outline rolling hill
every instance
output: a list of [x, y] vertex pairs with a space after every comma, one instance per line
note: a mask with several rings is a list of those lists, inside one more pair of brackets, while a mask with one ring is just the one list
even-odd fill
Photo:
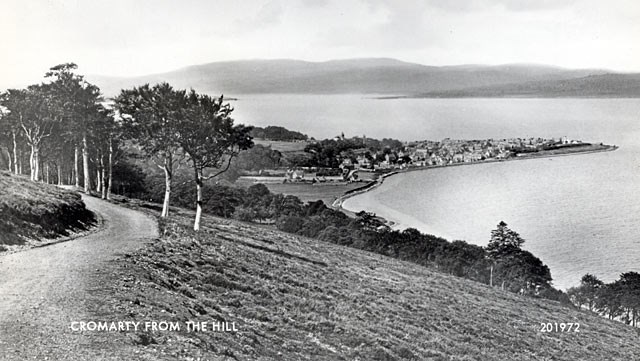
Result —
[[435, 67], [385, 58], [365, 58], [361, 59], [335, 60], [323, 62], [311, 62], [296, 60], [253, 60], [218, 62], [191, 66], [166, 73], [127, 78], [99, 76], [87, 76], [88, 80], [99, 86], [107, 96], [114, 96], [122, 89], [146, 83], [168, 82], [178, 88], [193, 88], [200, 92], [230, 95], [268, 93], [326, 94], [354, 93], [365, 94], [410, 95], [488, 87], [509, 84], [520, 84], [532, 82], [549, 82], [583, 78], [588, 76], [608, 74], [607, 70], [595, 69], [575, 70], [549, 66], [526, 64], [514, 64], [494, 66], [474, 65], [447, 66]]
[[634, 97], [640, 97], [640, 74], [600, 74], [570, 79], [538, 81], [500, 85], [436, 92], [425, 93], [417, 96], [426, 98], [477, 97], [615, 97], [619, 98]]
[[[175, 359], [188, 355], [193, 359], [248, 360], [624, 360], [637, 359], [640, 355], [637, 329], [550, 301], [516, 295], [410, 263], [367, 252], [276, 231], [270, 228], [207, 216], [203, 220], [203, 228], [198, 234], [190, 230], [190, 212], [178, 210], [170, 221], [161, 222], [161, 239], [134, 253], [125, 255], [115, 263], [117, 271], [105, 273], [105, 284], [115, 285], [102, 291], [112, 299], [101, 307], [97, 317], [142, 320], [163, 320], [183, 325], [179, 332], [131, 332], [126, 335], [141, 357]], [[542, 332], [542, 324], [579, 323], [579, 332]], [[186, 321], [209, 322], [208, 331], [186, 332]], [[211, 325], [217, 322], [235, 323], [236, 332], [212, 331]]]

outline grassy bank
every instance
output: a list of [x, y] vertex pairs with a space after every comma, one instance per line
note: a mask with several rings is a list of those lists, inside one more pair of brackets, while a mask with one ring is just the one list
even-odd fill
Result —
[[[636, 332], [633, 328], [552, 302], [506, 293], [478, 283], [450, 276], [407, 262], [230, 220], [206, 216], [203, 220], [203, 230], [197, 234], [190, 230], [190, 214], [184, 213], [161, 225], [161, 239], [136, 253], [122, 257], [109, 277], [115, 283], [111, 307], [99, 307], [104, 317], [142, 321], [175, 321], [185, 325], [186, 321], [235, 322], [238, 332], [188, 332], [183, 328], [178, 332], [129, 332], [128, 338], [140, 354], [161, 359], [300, 360], [573, 360], [634, 359], [640, 352]], [[543, 323], [580, 323], [579, 332], [540, 332]]]
[[78, 194], [50, 185], [32, 182], [24, 176], [17, 176], [5, 171], [0, 171], [0, 242], [1, 248], [6, 249], [5, 245], [21, 245], [31, 242], [37, 242], [62, 236], [68, 236], [71, 232], [83, 230], [95, 222], [94, 214], [87, 209]]

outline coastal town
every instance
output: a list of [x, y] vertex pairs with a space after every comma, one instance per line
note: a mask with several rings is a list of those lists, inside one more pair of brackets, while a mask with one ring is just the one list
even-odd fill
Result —
[[[531, 157], [550, 156], [563, 154], [609, 150], [616, 147], [599, 144], [594, 144], [566, 137], [552, 138], [515, 138], [472, 140], [453, 139], [447, 138], [440, 141], [427, 140], [406, 142], [387, 139], [380, 141], [368, 139], [367, 136], [347, 138], [343, 134], [332, 139], [312, 143], [305, 147], [305, 152], [313, 155], [312, 160], [302, 164], [294, 165], [287, 170], [285, 181], [324, 181], [328, 179], [336, 180], [340, 177], [345, 181], [359, 181], [363, 173], [383, 174], [396, 170], [405, 170], [415, 168], [436, 167], [493, 161], [500, 161]], [[317, 176], [313, 174], [331, 174], [335, 177]], [[339, 168], [340, 172], [330, 171]], [[335, 159], [326, 159], [332, 155]]]
[[467, 140], [446, 138], [442, 140], [403, 141], [386, 138], [380, 140], [362, 136], [347, 137], [343, 134], [328, 139], [318, 140], [284, 128], [272, 126], [255, 131], [257, 146], [240, 158], [240, 164], [251, 164], [251, 169], [244, 168], [235, 183], [247, 187], [259, 183], [266, 185], [272, 192], [293, 195], [304, 201], [322, 200], [327, 204], [339, 208], [340, 203], [347, 198], [368, 190], [382, 183], [386, 177], [397, 173], [423, 170], [440, 167], [459, 166], [526, 159], [615, 150], [616, 146], [588, 142], [563, 136], [552, 138], [512, 138]]

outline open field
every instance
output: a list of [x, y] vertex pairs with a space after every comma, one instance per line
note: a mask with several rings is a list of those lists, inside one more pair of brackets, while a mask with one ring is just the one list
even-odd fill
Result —
[[86, 229], [90, 225], [96, 222], [93, 213], [87, 210], [79, 194], [67, 191], [52, 185], [31, 182], [26, 176], [18, 176], [6, 171], [0, 171], [0, 233], [0, 245], [11, 245], [16, 246], [31, 242], [38, 243], [44, 239], [68, 235], [72, 232]]
[[[206, 216], [200, 234], [189, 230], [191, 213], [182, 211], [173, 220], [161, 224], [161, 238], [140, 251], [124, 256], [114, 264], [116, 271], [108, 274], [109, 284], [114, 283], [115, 300], [110, 300], [100, 309], [104, 317], [146, 321], [163, 320], [177, 322], [183, 326], [179, 332], [128, 333], [129, 338], [139, 348], [140, 354], [165, 359], [176, 358], [238, 360], [549, 360], [628, 360], [640, 357], [637, 331], [631, 327], [556, 303], [503, 292], [485, 285], [439, 273], [417, 265], [366, 252], [278, 232], [267, 228]], [[235, 323], [238, 332], [185, 332], [186, 321]], [[571, 323], [580, 324], [578, 332], [541, 332], [541, 323]]]
[[[330, 206], [334, 200], [341, 196], [347, 191], [364, 186], [366, 182], [345, 183], [347, 182], [328, 182], [324, 183], [264, 183], [271, 192], [295, 196], [304, 202], [322, 200], [326, 205]], [[248, 180], [241, 179], [236, 181], [236, 184], [246, 187], [253, 185], [254, 183]]]
[[574, 145], [548, 150], [544, 150], [536, 152], [530, 153], [520, 153], [516, 156], [519, 158], [530, 158], [541, 157], [556, 156], [576, 154], [583, 153], [587, 153], [607, 151], [612, 151], [617, 149], [617, 146], [606, 145], [600, 144], [580, 144], [578, 145]]
[[260, 139], [254, 139], [254, 144], [259, 144], [265, 146], [271, 146], [272, 149], [277, 150], [281, 152], [292, 152], [303, 151], [308, 143], [307, 141], [294, 142], [280, 141], [275, 141]]

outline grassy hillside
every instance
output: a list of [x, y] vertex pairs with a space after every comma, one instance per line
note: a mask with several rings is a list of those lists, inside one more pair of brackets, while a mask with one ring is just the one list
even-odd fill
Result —
[[20, 245], [30, 241], [34, 241], [68, 235], [72, 231], [82, 230], [95, 221], [93, 213], [86, 209], [79, 195], [51, 185], [31, 182], [27, 177], [14, 175], [6, 171], [0, 171], [0, 245]]
[[[130, 332], [126, 336], [141, 357], [240, 360], [626, 360], [640, 358], [639, 336], [633, 328], [555, 303], [499, 291], [485, 285], [439, 273], [417, 265], [366, 252], [282, 233], [267, 228], [210, 217], [203, 218], [204, 229], [197, 234], [189, 230], [190, 216], [174, 214], [174, 220], [161, 224], [161, 239], [134, 254], [126, 255], [118, 261], [117, 272], [109, 275], [116, 284], [114, 291], [116, 299], [111, 305], [98, 307], [104, 319], [115, 319], [114, 313], [135, 321], [175, 321], [185, 325], [186, 321], [218, 321], [235, 322], [238, 332], [185, 332]], [[543, 323], [580, 323], [579, 332], [540, 332]]]
[[515, 84], [498, 85], [440, 92], [434, 92], [426, 93], [420, 96], [429, 98], [436, 97], [448, 98], [465, 97], [619, 97], [623, 98], [628, 97], [636, 98], [640, 96], [640, 74], [601, 74], [571, 79], [536, 81]]

